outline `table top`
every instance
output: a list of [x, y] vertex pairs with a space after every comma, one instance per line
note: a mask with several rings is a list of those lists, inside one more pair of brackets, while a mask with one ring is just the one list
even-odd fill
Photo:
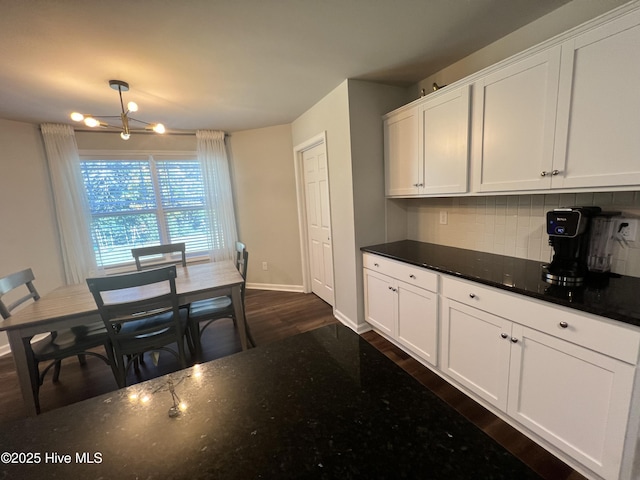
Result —
[[612, 273], [587, 278], [587, 284], [579, 287], [566, 287], [550, 285], [542, 280], [542, 268], [546, 263], [519, 258], [410, 240], [405, 240], [383, 244], [363, 247], [362, 251], [379, 255], [461, 278], [470, 280], [508, 291], [551, 303], [609, 318], [631, 325], [640, 326], [640, 278], [620, 275]]
[[[17, 422], [6, 424], [0, 431], [0, 452], [23, 452], [13, 458], [17, 461], [38, 457], [38, 464], [3, 463], [0, 467], [6, 478], [66, 478], [281, 479], [385, 479], [396, 478], [524, 480], [540, 477], [351, 330], [341, 325], [332, 325], [260, 347]], [[173, 402], [168, 380], [172, 381], [177, 396], [187, 406], [177, 418], [168, 414]]]
[[[64, 318], [79, 318], [98, 314], [96, 303], [86, 284], [87, 283], [62, 286], [42, 296], [39, 300], [28, 305], [0, 323], [0, 331], [17, 329], [29, 325], [34, 325]], [[206, 292], [219, 287], [238, 285], [242, 283], [243, 279], [232, 261], [222, 261], [189, 265], [185, 267], [177, 266], [176, 290], [179, 297], [187, 295], [196, 295], [200, 292]]]

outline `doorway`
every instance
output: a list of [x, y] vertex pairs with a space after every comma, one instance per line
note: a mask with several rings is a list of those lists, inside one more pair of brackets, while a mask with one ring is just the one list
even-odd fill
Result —
[[303, 286], [306, 293], [312, 292], [330, 305], [334, 307], [334, 289], [333, 258], [328, 168], [326, 142], [325, 132], [295, 147], [294, 152], [297, 190], [298, 194], [298, 211], [300, 230], [303, 271]]

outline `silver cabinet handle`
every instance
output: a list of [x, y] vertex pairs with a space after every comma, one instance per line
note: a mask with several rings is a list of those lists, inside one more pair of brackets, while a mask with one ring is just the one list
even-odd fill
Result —
[[518, 341], [518, 339], [514, 337], [511, 337], [511, 342], [513, 343], [517, 343]]
[[379, 264], [378, 263], [374, 263], [375, 268], [376, 267], [379, 267]]
[[568, 327], [568, 323], [564, 321], [560, 321], [562, 322], [559, 322], [559, 326], [562, 328], [566, 328]]
[[501, 337], [504, 339], [508, 338], [508, 334], [506, 333], [501, 333]]
[[539, 174], [543, 177], [545, 177], [548, 173], [549, 172], [543, 171]]
[[396, 292], [397, 290], [397, 289], [391, 286], [388, 287], [390, 291]]
[[477, 296], [473, 293], [470, 293], [469, 295], [470, 299], [471, 297], [472, 299], [476, 297]]
[[555, 176], [559, 174], [561, 172], [558, 170], [553, 170], [551, 173], [551, 175]]
[[416, 276], [412, 274], [408, 276], [412, 279], [416, 279]]

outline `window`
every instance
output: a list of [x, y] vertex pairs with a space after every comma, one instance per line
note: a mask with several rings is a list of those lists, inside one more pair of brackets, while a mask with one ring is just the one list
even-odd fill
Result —
[[81, 158], [81, 171], [91, 213], [91, 230], [93, 246], [98, 266], [109, 267], [132, 262], [130, 248], [167, 243], [185, 242], [188, 254], [207, 253], [212, 247], [211, 229], [205, 207], [204, 185], [200, 164], [194, 156], [182, 156], [150, 155], [124, 158]]

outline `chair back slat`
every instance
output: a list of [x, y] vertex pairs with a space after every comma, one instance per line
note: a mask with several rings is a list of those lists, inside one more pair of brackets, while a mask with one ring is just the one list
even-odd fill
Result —
[[[179, 264], [186, 268], [186, 244], [182, 242], [135, 248], [130, 251], [135, 261], [137, 271], [152, 268], [156, 268], [159, 266], [174, 264], [175, 265]], [[151, 257], [145, 262], [143, 257]], [[174, 257], [175, 254], [179, 254], [179, 258]], [[157, 258], [162, 255], [161, 259]]]
[[[33, 283], [35, 279], [34, 274], [30, 268], [9, 275], [0, 279], [0, 315], [5, 319], [9, 318], [13, 310], [24, 303], [30, 300], [38, 301], [40, 297]], [[22, 286], [28, 291], [17, 299], [7, 303], [2, 300], [4, 296]]]

